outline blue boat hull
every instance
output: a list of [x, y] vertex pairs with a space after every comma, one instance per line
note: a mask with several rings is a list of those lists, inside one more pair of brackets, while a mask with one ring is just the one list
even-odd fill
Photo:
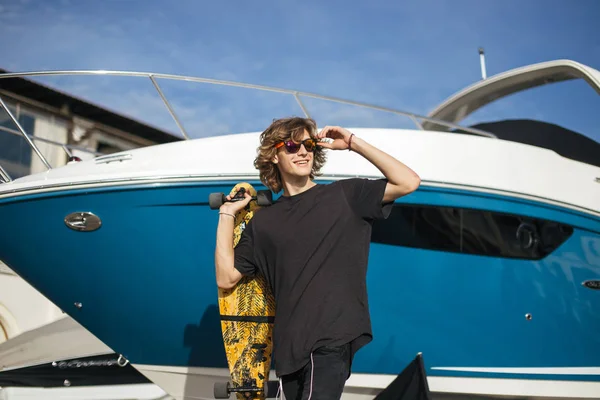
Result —
[[[367, 277], [374, 341], [359, 352], [352, 367], [354, 373], [397, 375], [419, 352], [423, 352], [428, 376], [455, 376], [600, 381], [600, 374], [544, 373], [544, 368], [600, 367], [600, 292], [581, 285], [585, 280], [600, 280], [600, 220], [574, 211], [531, 201], [461, 190], [442, 189], [422, 186], [418, 191], [400, 200], [398, 204], [452, 207], [471, 210], [487, 210], [555, 221], [573, 228], [564, 241], [548, 255], [538, 260], [448, 251], [399, 244], [392, 240], [373, 240]], [[218, 315], [214, 265], [214, 251], [217, 214], [207, 206], [209, 192], [228, 192], [235, 182], [205, 182], [201, 183], [136, 185], [119, 187], [70, 190], [0, 200], [0, 259], [49, 299], [114, 350], [135, 364], [227, 368]], [[64, 217], [76, 211], [90, 211], [102, 218], [102, 228], [92, 232], [77, 232], [66, 227]], [[540, 372], [523, 372], [518, 368], [535, 368]], [[490, 373], [484, 368], [507, 369]]]

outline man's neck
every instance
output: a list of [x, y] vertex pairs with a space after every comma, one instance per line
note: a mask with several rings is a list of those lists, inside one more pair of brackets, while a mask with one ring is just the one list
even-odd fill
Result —
[[282, 179], [282, 184], [284, 193], [282, 194], [285, 196], [293, 196], [301, 193], [317, 185], [308, 177], [298, 177], [298, 179]]

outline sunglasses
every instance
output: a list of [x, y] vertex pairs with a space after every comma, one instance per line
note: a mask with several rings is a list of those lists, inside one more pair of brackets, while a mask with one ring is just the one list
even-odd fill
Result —
[[297, 153], [303, 144], [305, 148], [308, 152], [313, 152], [317, 147], [317, 141], [311, 138], [308, 138], [299, 143], [295, 143], [294, 141], [290, 140], [279, 143], [274, 147], [278, 149], [284, 146], [289, 153]]

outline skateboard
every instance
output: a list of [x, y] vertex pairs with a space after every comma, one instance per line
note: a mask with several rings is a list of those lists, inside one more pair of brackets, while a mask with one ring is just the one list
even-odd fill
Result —
[[[275, 311], [275, 301], [265, 280], [261, 275], [253, 277], [244, 276], [233, 289], [218, 289], [218, 298], [223, 340], [230, 373], [231, 382], [217, 382], [214, 386], [214, 398], [229, 398], [231, 393], [236, 393], [237, 400], [252, 399], [266, 399], [268, 388], [274, 386], [268, 382], [271, 363], [272, 347], [272, 334]], [[272, 195], [270, 191], [256, 191], [249, 183], [238, 183], [231, 191], [232, 201], [244, 200], [244, 193], [248, 192], [252, 197], [250, 203], [235, 216], [233, 237], [234, 247], [237, 245], [246, 226], [259, 208], [272, 204]], [[217, 209], [227, 200], [224, 193], [210, 193], [209, 198], [210, 209]]]

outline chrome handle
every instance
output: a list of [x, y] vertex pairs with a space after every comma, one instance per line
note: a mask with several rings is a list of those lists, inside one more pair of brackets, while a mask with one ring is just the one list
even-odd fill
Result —
[[94, 214], [90, 212], [75, 212], [66, 216], [64, 220], [65, 224], [71, 229], [77, 231], [86, 232], [95, 231], [101, 227], [101, 221], [99, 217]]

